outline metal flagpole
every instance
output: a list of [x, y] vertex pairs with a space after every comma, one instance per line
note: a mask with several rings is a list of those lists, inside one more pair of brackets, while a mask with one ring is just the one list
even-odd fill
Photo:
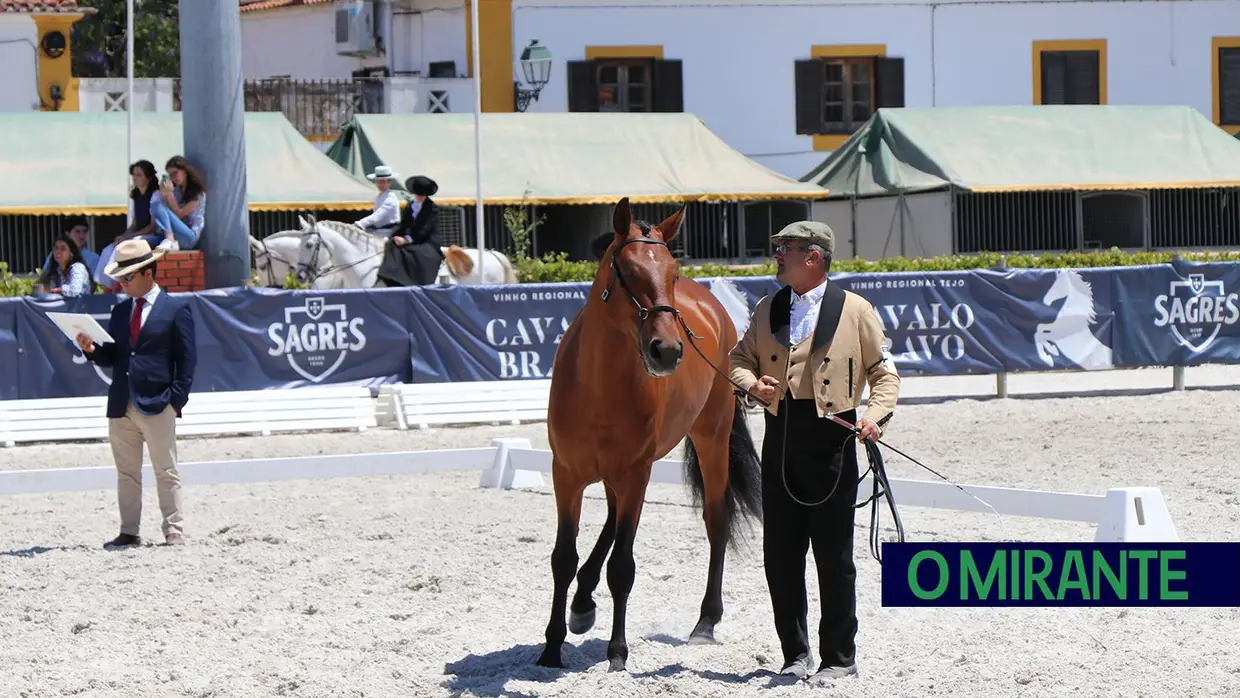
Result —
[[481, 108], [481, 84], [479, 22], [479, 5], [481, 0], [469, 0], [471, 7], [472, 39], [472, 68], [473, 86], [475, 94], [474, 103], [476, 198], [476, 222], [478, 255], [477, 270], [480, 279], [483, 275], [485, 241], [484, 204], [482, 178], [481, 131], [480, 126]]
[[[130, 167], [134, 161], [133, 143], [134, 99], [134, 0], [127, 0], [127, 27], [126, 31], [127, 83], [126, 109], [127, 115], [127, 155], [126, 168]], [[126, 186], [126, 191], [130, 187]]]

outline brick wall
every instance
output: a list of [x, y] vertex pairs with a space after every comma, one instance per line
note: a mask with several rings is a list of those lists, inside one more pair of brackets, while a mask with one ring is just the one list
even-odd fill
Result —
[[201, 251], [193, 250], [189, 251], [177, 251], [168, 253], [158, 262], [156, 277], [157, 283], [166, 290], [170, 292], [188, 292], [204, 290], [205, 284], [204, 275], [203, 256]]

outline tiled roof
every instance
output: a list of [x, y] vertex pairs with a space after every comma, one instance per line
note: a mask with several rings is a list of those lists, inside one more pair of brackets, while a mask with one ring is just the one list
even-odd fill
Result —
[[240, 10], [242, 13], [286, 7], [325, 4], [333, 0], [240, 0], [241, 4]]
[[79, 12], [90, 14], [95, 12], [95, 8], [79, 7], [76, 0], [0, 0], [0, 13], [6, 12], [19, 13], [68, 13]]

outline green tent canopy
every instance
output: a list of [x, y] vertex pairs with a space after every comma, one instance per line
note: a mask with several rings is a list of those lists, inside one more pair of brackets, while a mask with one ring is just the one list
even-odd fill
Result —
[[[826, 196], [822, 188], [776, 173], [732, 149], [691, 113], [486, 113], [481, 115], [483, 179], [483, 197], [486, 204], [611, 204], [626, 196], [634, 203], [650, 203], [725, 200], [816, 199]], [[449, 205], [472, 205], [476, 197], [473, 114], [380, 114], [355, 116], [326, 154], [358, 176], [372, 172], [375, 165], [388, 165], [402, 182], [413, 174], [427, 175], [439, 185], [436, 202]]]
[[859, 131], [800, 180], [830, 189], [830, 198], [878, 196], [938, 190], [951, 185], [972, 192], [1076, 191], [1240, 187], [1240, 143], [1190, 106], [1031, 105], [993, 107], [881, 108]]
[[[127, 213], [129, 182], [127, 155], [127, 120], [125, 112], [19, 112], [0, 115], [0, 215], [48, 215], [65, 214], [106, 215]], [[280, 112], [245, 113], [246, 159], [248, 198], [250, 211], [278, 211], [308, 209], [371, 210], [377, 192], [368, 181], [352, 176], [304, 138]], [[184, 153], [182, 120], [180, 112], [135, 112], [133, 132], [134, 160], [149, 159], [160, 173], [169, 157]]]

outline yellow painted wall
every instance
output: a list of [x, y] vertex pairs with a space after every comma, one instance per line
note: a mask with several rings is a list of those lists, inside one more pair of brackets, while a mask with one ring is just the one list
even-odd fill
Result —
[[[512, 0], [477, 0], [479, 19], [479, 47], [482, 112], [515, 112], [514, 75], [515, 55], [513, 51], [512, 32]], [[472, 0], [465, 0], [467, 75], [474, 76], [473, 53]]]
[[[79, 111], [78, 80], [72, 76], [72, 48], [71, 37], [73, 24], [85, 15], [77, 13], [57, 13], [55, 14], [36, 14], [32, 17], [36, 25], [37, 37], [37, 61], [40, 97], [44, 105], [43, 110]], [[52, 31], [61, 31], [66, 39], [66, 48], [59, 57], [51, 58], [42, 49], [43, 36]], [[54, 84], [61, 88], [62, 98], [58, 105], [52, 98], [51, 89]]]

